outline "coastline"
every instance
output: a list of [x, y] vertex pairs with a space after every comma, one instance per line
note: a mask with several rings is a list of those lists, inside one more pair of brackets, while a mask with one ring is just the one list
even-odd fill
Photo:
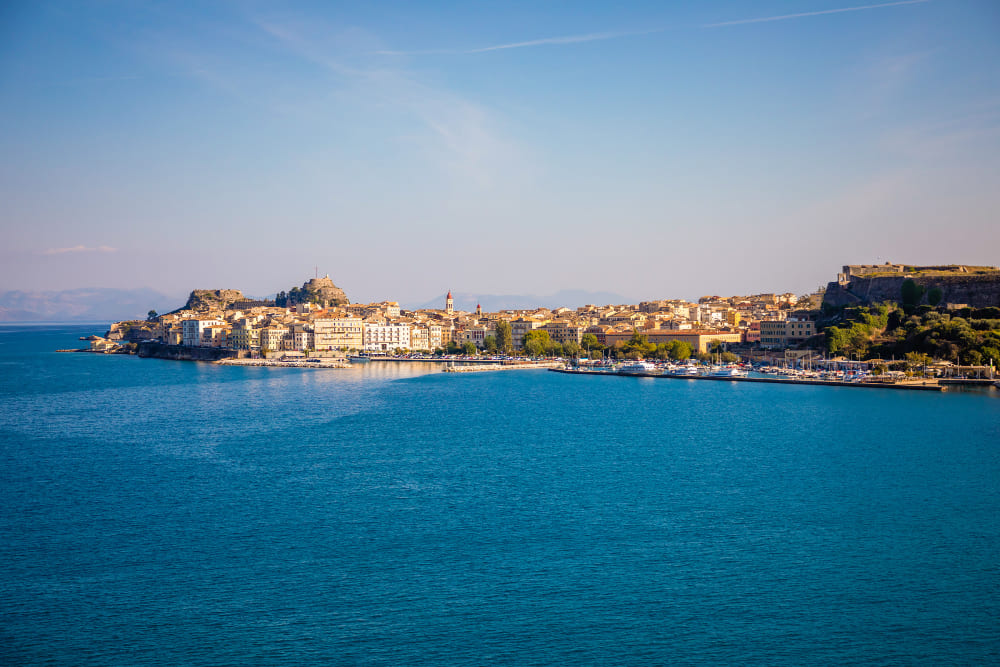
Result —
[[707, 381], [738, 382], [844, 387], [859, 388], [889, 389], [943, 392], [948, 388], [934, 381], [921, 384], [907, 383], [847, 382], [828, 380], [780, 378], [721, 377], [717, 376], [680, 376], [655, 373], [625, 373], [613, 371], [585, 371], [562, 368], [549, 368], [555, 372], [576, 375], [608, 375], [630, 377], [640, 377], [660, 379]]

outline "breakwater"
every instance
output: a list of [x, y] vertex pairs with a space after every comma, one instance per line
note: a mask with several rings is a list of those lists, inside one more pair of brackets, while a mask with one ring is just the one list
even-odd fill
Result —
[[236, 359], [228, 358], [215, 362], [221, 365], [238, 366], [271, 367], [328, 369], [335, 368], [342, 369], [351, 367], [351, 364], [344, 359], [340, 358], [325, 360], [319, 360], [309, 361], [305, 360], [285, 361], [270, 359]]
[[681, 380], [763, 383], [775, 384], [814, 385], [859, 388], [875, 388], [940, 392], [945, 390], [945, 386], [932, 382], [924, 384], [906, 383], [848, 382], [829, 380], [807, 379], [777, 378], [728, 377], [718, 376], [681, 376], [651, 373], [625, 373], [613, 371], [584, 371], [561, 368], [551, 368], [552, 371], [569, 374], [582, 375], [610, 375], [630, 377], [642, 377]]
[[494, 364], [488, 365], [479, 364], [459, 366], [461, 365], [449, 366], [443, 372], [456, 373], [482, 372], [524, 370], [535, 370], [540, 369], [559, 370], [555, 366], [561, 362], [540, 362], [538, 363], [527, 363], [503, 365]]

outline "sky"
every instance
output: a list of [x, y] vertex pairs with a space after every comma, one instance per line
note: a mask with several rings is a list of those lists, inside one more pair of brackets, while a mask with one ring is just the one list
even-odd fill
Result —
[[328, 273], [353, 301], [393, 300], [419, 304], [445, 292], [546, 295], [566, 288], [614, 292], [636, 300], [812, 290], [834, 278], [843, 264], [876, 262], [1000, 264], [1000, 3], [990, 0], [675, 2], [241, 2], [8, 0], [0, 9], [0, 290], [146, 286], [171, 295], [198, 289], [234, 288], [259, 297]]

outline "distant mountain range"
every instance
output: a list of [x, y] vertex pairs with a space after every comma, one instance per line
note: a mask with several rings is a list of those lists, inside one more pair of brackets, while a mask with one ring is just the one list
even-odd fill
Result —
[[104, 321], [118, 321], [128, 319], [145, 319], [150, 309], [165, 313], [185, 303], [183, 298], [170, 297], [149, 288], [133, 289], [101, 288], [79, 288], [65, 291], [11, 291], [0, 293], [0, 322], [27, 322]]
[[[526, 295], [496, 295], [453, 292], [454, 309], [463, 311], [474, 312], [478, 303], [481, 305], [484, 312], [493, 312], [510, 309], [533, 309], [539, 307], [555, 308], [560, 307], [574, 308], [588, 304], [601, 305], [630, 303], [634, 301], [622, 295], [608, 292], [594, 292], [582, 290], [563, 290], [549, 296]], [[444, 309], [447, 295], [443, 294], [433, 300], [415, 307], [415, 309]]]
[[[0, 293], [0, 322], [120, 321], [130, 319], [145, 319], [150, 309], [162, 314], [172, 311], [185, 304], [185, 297], [171, 297], [149, 288], [133, 289], [103, 288], [79, 288], [60, 291], [11, 291]], [[630, 303], [629, 299], [621, 295], [608, 292], [593, 292], [582, 290], [563, 290], [548, 296], [526, 295], [499, 295], [464, 293], [452, 293], [456, 310], [474, 312], [478, 303], [485, 312], [494, 312], [507, 309], [531, 309], [539, 307], [576, 307], [588, 304], [600, 305]], [[443, 309], [447, 295], [443, 294], [432, 300], [415, 308]]]

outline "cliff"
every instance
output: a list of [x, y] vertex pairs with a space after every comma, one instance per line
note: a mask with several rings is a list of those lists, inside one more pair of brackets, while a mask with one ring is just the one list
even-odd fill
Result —
[[193, 290], [190, 295], [186, 304], [181, 309], [198, 311], [199, 310], [225, 310], [229, 305], [246, 299], [240, 290]]
[[901, 302], [903, 281], [909, 279], [924, 288], [923, 302], [926, 303], [928, 291], [936, 287], [942, 290], [942, 303], [962, 303], [977, 308], [1000, 306], [1000, 273], [985, 274], [953, 275], [934, 275], [854, 276], [845, 285], [837, 281], [829, 283], [823, 302], [833, 306], [876, 303], [883, 301]]

